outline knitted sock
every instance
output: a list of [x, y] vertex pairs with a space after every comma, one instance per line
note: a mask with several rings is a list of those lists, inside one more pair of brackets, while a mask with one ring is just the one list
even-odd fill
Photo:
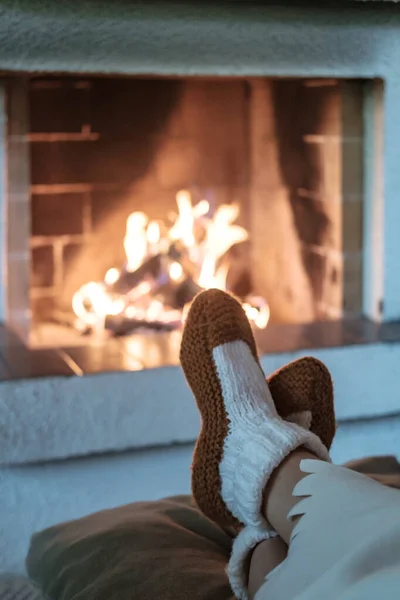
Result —
[[240, 523], [263, 528], [268, 526], [261, 512], [262, 496], [270, 475], [289, 453], [302, 445], [322, 459], [329, 460], [328, 451], [316, 435], [294, 423], [285, 422], [279, 417], [257, 358], [255, 344], [249, 324], [240, 304], [226, 293], [216, 290], [209, 290], [198, 295], [190, 309], [182, 339], [181, 361], [185, 374], [195, 396], [202, 418], [202, 428], [196, 447], [193, 461], [192, 482], [193, 495], [199, 507], [208, 517], [224, 526]]
[[283, 419], [294, 422], [309, 429], [319, 437], [329, 451], [336, 431], [333, 385], [330, 373], [326, 366], [320, 361], [312, 357], [304, 357], [289, 363], [267, 378], [268, 385], [278, 413]]
[[[326, 366], [317, 359], [310, 357], [304, 357], [291, 362], [268, 377], [267, 381], [277, 410], [280, 416], [285, 419], [312, 430], [321, 440], [327, 448], [331, 446], [336, 429], [335, 423], [333, 389], [332, 379]], [[227, 574], [232, 590], [238, 600], [248, 600], [248, 569], [249, 555], [260, 542], [270, 539], [279, 535], [270, 527], [256, 528], [249, 526], [235, 532], [236, 535], [227, 569]]]
[[245, 526], [238, 534], [233, 542], [231, 554], [229, 562], [226, 571], [231, 588], [238, 600], [248, 600], [248, 569], [249, 555], [260, 542], [279, 536], [270, 526], [260, 527]]

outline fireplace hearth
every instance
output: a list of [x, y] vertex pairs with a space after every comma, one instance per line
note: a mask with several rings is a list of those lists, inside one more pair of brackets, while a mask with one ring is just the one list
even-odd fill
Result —
[[[179, 366], [180, 331], [138, 333], [128, 336], [92, 340], [73, 345], [68, 345], [69, 339], [65, 340], [65, 345], [51, 348], [29, 348], [9, 327], [3, 326], [0, 329], [0, 382], [15, 381], [26, 379], [85, 376], [118, 372], [138, 372], [144, 370], [156, 370]], [[379, 347], [394, 346], [400, 342], [400, 321], [379, 324], [365, 318], [318, 322], [303, 325], [289, 324], [269, 324], [267, 328], [262, 330], [255, 330], [255, 338], [260, 355], [266, 357], [271, 356], [272, 365], [278, 364], [275, 359], [280, 356], [283, 362], [298, 354], [322, 354], [328, 350], [335, 352], [341, 349], [351, 352], [351, 349], [366, 346]]]

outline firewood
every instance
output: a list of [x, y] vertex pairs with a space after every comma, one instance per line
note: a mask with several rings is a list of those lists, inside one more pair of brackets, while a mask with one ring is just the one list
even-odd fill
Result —
[[123, 295], [128, 293], [142, 282], [148, 278], [157, 279], [161, 273], [162, 265], [162, 254], [157, 254], [147, 259], [139, 268], [132, 272], [125, 270], [123, 271], [118, 279], [114, 284], [110, 286], [110, 292]]
[[105, 321], [105, 329], [111, 332], [116, 337], [120, 337], [129, 335], [140, 329], [144, 329], [156, 331], [171, 331], [177, 328], [177, 323], [164, 323], [160, 321], [151, 321], [143, 320], [121, 316], [116, 316], [108, 315]]

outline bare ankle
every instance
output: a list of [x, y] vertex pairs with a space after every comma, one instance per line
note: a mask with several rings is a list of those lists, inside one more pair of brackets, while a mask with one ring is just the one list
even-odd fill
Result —
[[300, 468], [300, 462], [304, 459], [311, 459], [318, 460], [316, 456], [312, 454], [308, 451], [301, 448], [291, 453], [279, 466], [273, 473], [264, 492], [263, 511], [264, 516], [276, 530], [284, 541], [288, 543], [295, 523], [287, 519], [288, 514], [295, 504], [299, 502], [302, 498], [293, 496], [293, 491], [296, 486], [307, 474], [302, 472]]
[[282, 562], [287, 557], [287, 546], [279, 536], [271, 539], [261, 542], [255, 547], [250, 559], [248, 585], [249, 599], [253, 600], [260, 587], [264, 583], [266, 576]]

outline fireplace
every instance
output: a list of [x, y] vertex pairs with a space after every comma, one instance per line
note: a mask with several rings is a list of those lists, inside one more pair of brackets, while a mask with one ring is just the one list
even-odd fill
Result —
[[[399, 4], [389, 2], [275, 3], [209, 1], [165, 2], [86, 1], [73, 7], [62, 0], [47, 10], [37, 0], [3, 3], [0, 12], [0, 199], [2, 215], [0, 222], [0, 355], [1, 417], [8, 440], [0, 439], [2, 461], [45, 460], [94, 452], [195, 440], [200, 422], [178, 363], [181, 320], [196, 288], [209, 285], [200, 275], [205, 262], [205, 234], [223, 208], [231, 244], [223, 246], [211, 271], [212, 285], [224, 286], [238, 295], [251, 316], [263, 367], [268, 374], [299, 355], [311, 354], [323, 360], [334, 374], [337, 418], [361, 433], [360, 419], [369, 419], [368, 432], [380, 427], [376, 417], [393, 419], [392, 439], [399, 439], [398, 369], [400, 344], [400, 279], [398, 275], [400, 204], [400, 137]], [[115, 284], [136, 272], [153, 254], [162, 256], [164, 287], [150, 290], [158, 312], [134, 303], [129, 289], [115, 293]], [[95, 324], [84, 323], [80, 290], [89, 284], [110, 307], [110, 294], [144, 311], [143, 319], [99, 306]], [[127, 268], [133, 236], [127, 235], [127, 223], [142, 232], [142, 249]], [[179, 205], [191, 218], [188, 239], [177, 225]], [[19, 433], [26, 415], [30, 443]], [[187, 295], [176, 293], [183, 282], [190, 283]], [[83, 307], [92, 315], [91, 299], [84, 298]], [[153, 270], [143, 283], [155, 283]], [[177, 240], [181, 253], [171, 253]], [[394, 452], [395, 440], [384, 449]]]
[[175, 78], [138, 77], [124, 78], [54, 76], [12, 79], [6, 83], [9, 124], [8, 178], [18, 177], [20, 211], [8, 212], [14, 239], [28, 248], [23, 271], [19, 271], [20, 287], [28, 291], [22, 308], [23, 295], [9, 296], [10, 314], [20, 314], [13, 324], [31, 347], [60, 347], [81, 345], [122, 335], [134, 335], [180, 328], [186, 307], [198, 290], [217, 286], [237, 294], [257, 330], [282, 324], [301, 325], [358, 318], [362, 315], [364, 170], [365, 142], [363, 117], [366, 91], [371, 83], [356, 79], [187, 77]]

